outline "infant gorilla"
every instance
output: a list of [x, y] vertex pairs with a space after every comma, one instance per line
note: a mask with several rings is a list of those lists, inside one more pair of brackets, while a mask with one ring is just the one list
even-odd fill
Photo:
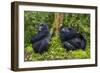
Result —
[[38, 33], [37, 34], [32, 36], [31, 39], [32, 47], [35, 52], [40, 53], [41, 53], [47, 50], [47, 47], [49, 44], [50, 33], [49, 32], [48, 25], [46, 24], [40, 24], [38, 29], [39, 29]]
[[62, 42], [65, 49], [67, 50], [71, 50], [80, 49], [80, 48], [84, 50], [85, 50], [86, 45], [86, 41], [85, 37], [81, 34], [79, 33], [75, 30], [73, 28], [61, 27], [60, 30], [60, 34], [61, 42]]

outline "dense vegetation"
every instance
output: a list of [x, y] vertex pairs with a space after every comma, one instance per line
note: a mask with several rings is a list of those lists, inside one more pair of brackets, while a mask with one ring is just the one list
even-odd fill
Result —
[[84, 51], [80, 49], [72, 51], [67, 51], [63, 48], [61, 43], [60, 38], [58, 35], [54, 35], [51, 39], [48, 49], [48, 51], [43, 53], [44, 54], [35, 53], [32, 48], [32, 43], [31, 45], [30, 40], [31, 36], [36, 34], [37, 32], [37, 26], [41, 23], [47, 23], [49, 27], [50, 31], [52, 31], [50, 30], [54, 27], [54, 23], [53, 25], [55, 19], [54, 17], [55, 13], [51, 12], [41, 12], [25, 11], [24, 16], [25, 27], [24, 28], [24, 42], [25, 54], [24, 52], [25, 56], [25, 61], [29, 61], [44, 60], [49, 60], [64, 59], [79, 59], [90, 58], [90, 15], [88, 14], [82, 14], [68, 13], [64, 13], [64, 17], [63, 22], [62, 24], [66, 27], [73, 27], [79, 32], [85, 35], [87, 43], [86, 44], [86, 51]]

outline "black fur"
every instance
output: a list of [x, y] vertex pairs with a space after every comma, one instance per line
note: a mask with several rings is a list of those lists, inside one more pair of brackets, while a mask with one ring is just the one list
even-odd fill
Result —
[[76, 30], [72, 28], [62, 27], [60, 29], [60, 37], [62, 42], [65, 49], [70, 50], [80, 49], [80, 48], [84, 50], [85, 50], [86, 44], [86, 40], [84, 36], [76, 31]]
[[42, 53], [47, 50], [47, 46], [49, 45], [49, 39], [50, 33], [49, 32], [48, 25], [46, 24], [40, 24], [38, 29], [39, 29], [38, 33], [37, 34], [32, 36], [31, 39], [32, 47], [34, 51], [38, 53]]

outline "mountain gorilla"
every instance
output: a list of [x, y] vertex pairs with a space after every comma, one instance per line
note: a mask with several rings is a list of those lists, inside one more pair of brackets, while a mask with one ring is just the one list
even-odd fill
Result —
[[65, 49], [67, 50], [71, 50], [80, 49], [80, 48], [84, 50], [85, 50], [86, 45], [86, 41], [85, 37], [81, 34], [77, 32], [77, 31], [70, 27], [66, 28], [68, 27], [63, 27], [63, 25], [60, 29], [60, 34], [61, 42], [62, 42]]
[[47, 50], [47, 46], [49, 45], [50, 35], [49, 31], [48, 26], [47, 24], [40, 24], [38, 29], [38, 33], [37, 34], [32, 36], [31, 39], [32, 46], [33, 50], [37, 53], [41, 53]]

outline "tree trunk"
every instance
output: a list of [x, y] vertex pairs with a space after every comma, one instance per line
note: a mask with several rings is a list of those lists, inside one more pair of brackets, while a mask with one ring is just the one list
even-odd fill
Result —
[[57, 35], [59, 32], [60, 27], [63, 23], [64, 15], [63, 13], [55, 13], [55, 16], [53, 26], [53, 33]]

